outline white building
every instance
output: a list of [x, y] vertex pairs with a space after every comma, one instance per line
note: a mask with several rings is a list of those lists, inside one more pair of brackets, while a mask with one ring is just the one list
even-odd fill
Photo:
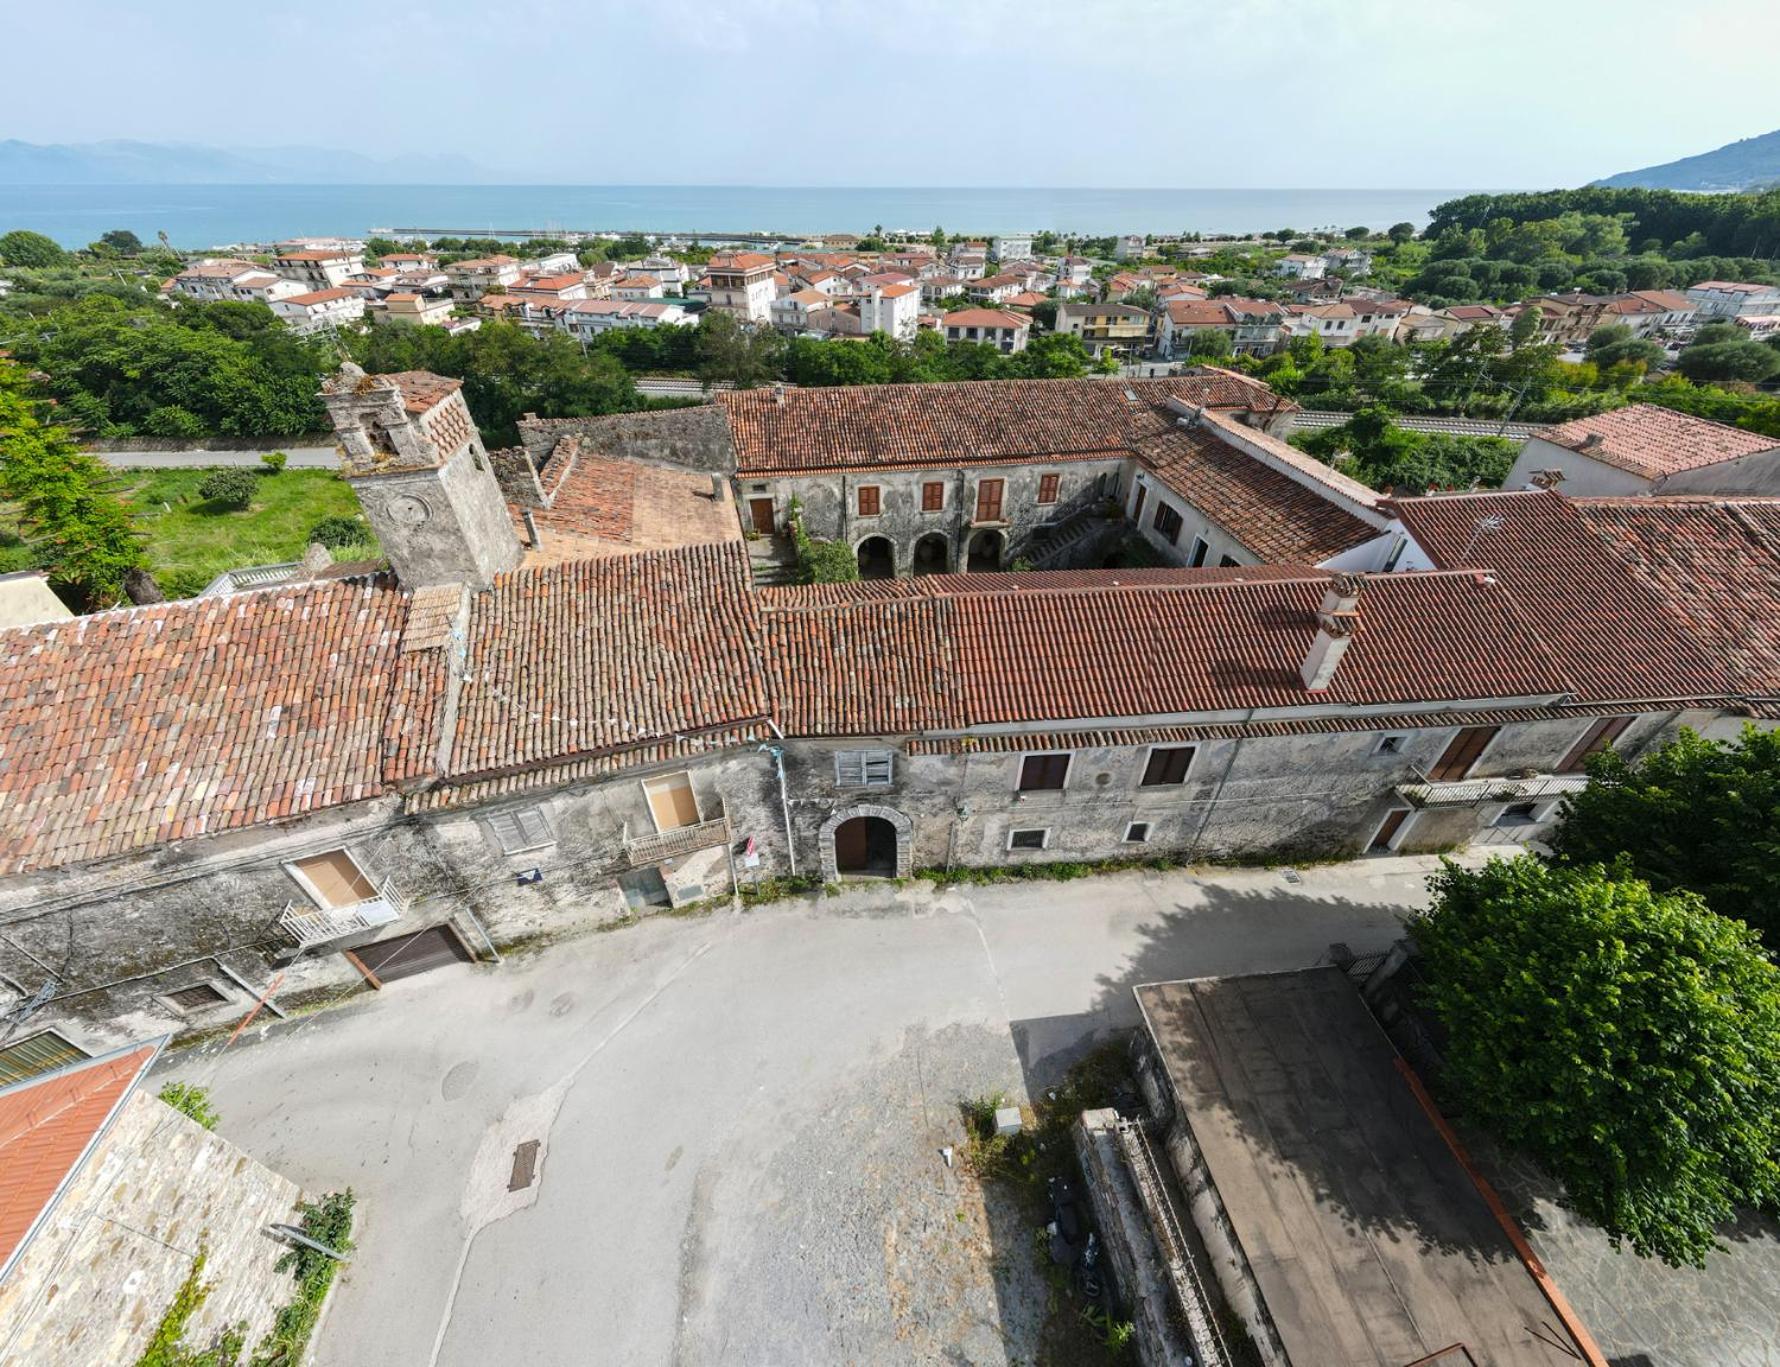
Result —
[[1712, 280], [1687, 287], [1685, 294], [1695, 304], [1698, 318], [1702, 322], [1719, 318], [1780, 313], [1780, 286]]
[[1031, 320], [1023, 315], [997, 309], [967, 308], [946, 314], [941, 322], [947, 342], [988, 343], [1007, 354], [1025, 350], [1029, 339]]
[[612, 297], [625, 301], [644, 301], [662, 298], [665, 293], [663, 283], [653, 275], [647, 274], [628, 275], [613, 284]]
[[653, 276], [667, 289], [677, 291], [690, 280], [690, 271], [684, 263], [665, 256], [651, 256], [635, 262], [625, 263], [622, 269], [625, 277], [645, 275]]
[[494, 286], [509, 287], [521, 279], [522, 265], [516, 258], [503, 254], [493, 256], [460, 260], [445, 267], [454, 296], [461, 300], [472, 301], [480, 299]]
[[282, 253], [274, 258], [273, 269], [277, 274], [317, 290], [324, 290], [340, 285], [347, 277], [362, 273], [364, 269], [363, 252], [328, 248], [311, 248]]
[[1374, 259], [1372, 252], [1356, 247], [1336, 247], [1324, 252], [1322, 260], [1327, 271], [1337, 273], [1349, 278], [1360, 277], [1370, 273]]
[[227, 259], [201, 262], [187, 268], [172, 280], [172, 291], [190, 299], [206, 302], [230, 301], [270, 303], [274, 300], [305, 292], [305, 286], [297, 281], [285, 279], [252, 262]]
[[777, 293], [774, 277], [776, 263], [774, 257], [762, 253], [735, 252], [714, 255], [707, 264], [706, 275], [710, 282], [710, 307], [731, 313], [746, 321], [761, 322], [770, 320], [772, 303]]
[[1528, 439], [1503, 485], [1506, 490], [1553, 486], [1568, 497], [1692, 494], [1780, 495], [1780, 440], [1653, 405], [1635, 404], [1542, 429]]
[[1033, 236], [1029, 233], [1016, 233], [995, 236], [991, 242], [991, 254], [1001, 263], [1028, 257], [1033, 253]]
[[862, 294], [857, 298], [862, 332], [868, 334], [881, 331], [898, 340], [913, 340], [917, 330], [922, 293], [919, 283], [909, 282], [874, 287], [869, 294]]
[[1318, 336], [1330, 347], [1348, 347], [1360, 337], [1374, 335], [1394, 339], [1400, 322], [1409, 311], [1409, 306], [1357, 298], [1319, 304], [1287, 305], [1284, 322], [1289, 337]]
[[365, 316], [366, 299], [349, 289], [337, 287], [295, 295], [272, 301], [271, 307], [294, 333], [307, 334], [359, 321]]
[[1272, 273], [1283, 278], [1311, 280], [1322, 278], [1326, 272], [1326, 265], [1323, 257], [1300, 253], [1291, 253], [1275, 262], [1272, 267]]
[[1145, 255], [1147, 246], [1146, 238], [1140, 234], [1130, 234], [1117, 237], [1114, 247], [1114, 256], [1116, 260], [1122, 261], [1142, 259]]
[[679, 303], [671, 301], [625, 301], [613, 299], [593, 299], [573, 302], [555, 311], [555, 326], [583, 341], [603, 333], [622, 328], [644, 328], [689, 323], [693, 318]]
[[987, 303], [999, 303], [1027, 290], [1026, 276], [1018, 273], [1000, 273], [973, 281], [963, 291], [971, 298]]

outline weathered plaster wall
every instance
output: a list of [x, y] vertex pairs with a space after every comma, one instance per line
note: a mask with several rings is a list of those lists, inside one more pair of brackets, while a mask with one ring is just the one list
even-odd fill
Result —
[[587, 439], [587, 449], [603, 456], [664, 462], [725, 474], [735, 469], [735, 452], [722, 410], [713, 404], [681, 408], [583, 418], [524, 418], [518, 423], [521, 440], [541, 468], [558, 440], [565, 435], [578, 435]]
[[295, 1293], [295, 1281], [274, 1266], [287, 1247], [266, 1234], [269, 1222], [292, 1222], [301, 1191], [291, 1182], [158, 1100], [146, 1079], [126, 1103], [0, 1288], [0, 1367], [87, 1367], [134, 1362], [143, 1350], [203, 1246], [209, 1252], [202, 1278], [214, 1288], [187, 1326], [184, 1342], [203, 1347], [230, 1325], [244, 1322], [250, 1347], [270, 1328], [274, 1315]]

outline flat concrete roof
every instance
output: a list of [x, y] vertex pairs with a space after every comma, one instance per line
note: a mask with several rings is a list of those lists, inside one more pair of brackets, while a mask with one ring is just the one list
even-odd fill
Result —
[[1395, 1068], [1395, 1050], [1340, 969], [1322, 969], [1144, 985], [1134, 989], [1174, 1091], [1288, 1356], [1298, 1366], [1400, 1367], [1461, 1342], [1481, 1367], [1574, 1367], [1581, 1357], [1477, 1191]]

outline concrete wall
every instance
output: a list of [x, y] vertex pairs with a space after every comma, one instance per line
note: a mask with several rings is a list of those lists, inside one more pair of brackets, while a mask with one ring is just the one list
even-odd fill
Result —
[[563, 435], [580, 435], [587, 439], [585, 449], [602, 456], [663, 462], [726, 474], [735, 470], [735, 453], [721, 408], [711, 405], [582, 418], [523, 418], [518, 425], [522, 442], [541, 468], [558, 441]]
[[1534, 436], [1523, 447], [1502, 487], [1508, 490], [1519, 490], [1530, 486], [1533, 474], [1541, 470], [1562, 469], [1566, 478], [1559, 487], [1560, 492], [1570, 497], [1637, 495], [1650, 492], [1652, 481]]
[[1658, 490], [1662, 493], [1704, 493], [1734, 495], [1780, 495], [1780, 447], [1772, 451], [1757, 453], [1734, 460], [1681, 472], [1663, 481]]
[[0, 1288], [0, 1367], [83, 1367], [136, 1361], [189, 1273], [200, 1244], [209, 1250], [203, 1277], [214, 1289], [186, 1326], [184, 1343], [207, 1347], [223, 1329], [244, 1321], [249, 1348], [268, 1331], [278, 1309], [294, 1297], [296, 1282], [273, 1266], [287, 1249], [264, 1232], [269, 1222], [293, 1222], [299, 1187], [158, 1100], [144, 1079], [79, 1170]]

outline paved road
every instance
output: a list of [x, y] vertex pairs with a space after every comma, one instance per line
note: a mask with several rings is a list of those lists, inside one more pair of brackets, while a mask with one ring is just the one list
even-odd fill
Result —
[[[1046, 1082], [1098, 1036], [1137, 1021], [1128, 987], [1143, 980], [1305, 966], [1338, 939], [1361, 951], [1389, 943], [1434, 861], [1391, 858], [1305, 871], [1299, 883], [1280, 870], [1121, 875], [1079, 882], [950, 891], [883, 885], [833, 898], [693, 921], [659, 919], [490, 967], [457, 966], [390, 986], [375, 1000], [249, 1035], [220, 1058], [180, 1057], [171, 1071], [212, 1084], [224, 1133], [313, 1192], [350, 1185], [363, 1197], [362, 1252], [344, 1277], [321, 1341], [320, 1364], [955, 1362], [1030, 1360], [1044, 1296], [1024, 1271], [1032, 1241], [936, 1157], [941, 1144], [958, 1142], [957, 1102], [1001, 1089], [1017, 1095]], [[540, 1182], [514, 1198], [505, 1191], [515, 1144], [544, 1140]]]
[[[94, 451], [104, 463], [115, 468], [205, 468], [227, 466], [261, 467], [260, 451], [204, 450]], [[334, 446], [266, 446], [265, 451], [282, 450], [288, 455], [287, 468], [338, 468], [340, 458]]]

